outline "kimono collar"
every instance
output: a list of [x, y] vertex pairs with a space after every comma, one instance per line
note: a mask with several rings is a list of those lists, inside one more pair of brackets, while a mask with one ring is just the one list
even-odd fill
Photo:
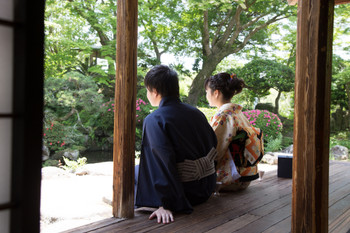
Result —
[[162, 101], [161, 99], [159, 106], [160, 107], [170, 104], [168, 103], [179, 103], [181, 102], [179, 98], [177, 97], [169, 96], [165, 96], [167, 97], [162, 97]]
[[237, 104], [231, 103], [227, 103], [223, 105], [219, 108], [219, 111], [223, 111], [228, 110], [235, 112], [240, 112], [242, 110], [242, 106]]

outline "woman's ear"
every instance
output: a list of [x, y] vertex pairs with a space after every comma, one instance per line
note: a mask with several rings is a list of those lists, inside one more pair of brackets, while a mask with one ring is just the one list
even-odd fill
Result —
[[214, 93], [213, 93], [216, 98], [218, 98], [220, 94], [219, 90], [215, 90]]

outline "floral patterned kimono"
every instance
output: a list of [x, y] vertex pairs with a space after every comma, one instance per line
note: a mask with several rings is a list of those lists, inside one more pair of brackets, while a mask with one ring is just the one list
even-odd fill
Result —
[[216, 114], [211, 118], [211, 125], [218, 139], [217, 152], [218, 152], [216, 169], [217, 173], [217, 181], [222, 183], [223, 187], [234, 184], [239, 185], [243, 183], [248, 183], [252, 180], [257, 179], [259, 176], [257, 168], [257, 164], [261, 159], [263, 155], [263, 142], [261, 130], [252, 126], [242, 112], [242, 107], [239, 105], [231, 103], [227, 103], [220, 107]]

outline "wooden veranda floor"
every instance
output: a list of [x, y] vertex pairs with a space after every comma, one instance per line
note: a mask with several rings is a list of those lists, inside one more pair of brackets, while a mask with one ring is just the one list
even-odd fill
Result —
[[[276, 171], [272, 171], [265, 174], [262, 180], [253, 182], [247, 190], [235, 193], [222, 193], [217, 197], [213, 197], [205, 203], [196, 207], [193, 213], [189, 215], [175, 215], [175, 222], [168, 224], [157, 224], [155, 220], [148, 220], [149, 212], [140, 211], [136, 211], [134, 219], [120, 219], [112, 218], [104, 220], [81, 227], [73, 229], [66, 232], [221, 232], [245, 232], [250, 233], [265, 232], [275, 232], [282, 233], [291, 231], [292, 179], [278, 178]], [[350, 162], [330, 162], [329, 195], [329, 232], [340, 233], [345, 232], [349, 232], [350, 226]]]

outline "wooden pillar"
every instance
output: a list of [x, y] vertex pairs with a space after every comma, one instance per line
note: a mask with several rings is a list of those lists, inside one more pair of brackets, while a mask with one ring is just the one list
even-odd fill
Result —
[[296, 65], [295, 96], [294, 144], [293, 169], [293, 188], [292, 211], [292, 232], [328, 232], [328, 199], [329, 177], [329, 144], [330, 92], [332, 52], [333, 24], [334, 4], [334, 0], [300, 0], [298, 6], [297, 52]]
[[116, 66], [115, 102], [114, 137], [114, 150], [113, 155], [114, 165], [113, 188], [113, 214], [115, 217], [130, 218], [134, 216], [134, 169], [135, 147], [136, 91], [137, 73], [137, 18], [138, 0], [118, 0], [117, 5], [117, 43]]

